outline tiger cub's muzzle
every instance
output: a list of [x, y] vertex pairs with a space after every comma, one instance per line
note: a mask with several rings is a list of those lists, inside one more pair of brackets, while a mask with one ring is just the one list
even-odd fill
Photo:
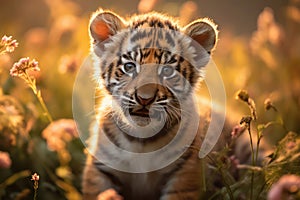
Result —
[[136, 102], [139, 103], [131, 110], [130, 114], [133, 115], [135, 115], [143, 117], [149, 117], [150, 113], [150, 109], [153, 103], [157, 100], [157, 96], [158, 88], [157, 84], [150, 83], [152, 84], [147, 84], [143, 85], [136, 89], [134, 94]]

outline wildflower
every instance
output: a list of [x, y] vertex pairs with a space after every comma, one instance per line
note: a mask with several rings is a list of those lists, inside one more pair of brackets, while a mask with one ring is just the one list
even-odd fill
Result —
[[31, 180], [35, 181], [39, 181], [39, 175], [36, 173], [35, 172], [32, 176]]
[[24, 119], [24, 112], [23, 108], [20, 104], [16, 99], [12, 97], [7, 95], [2, 95], [4, 96], [0, 96], [0, 146], [4, 149], [8, 149], [11, 147], [16, 145], [17, 136], [21, 135], [22, 136], [26, 136], [25, 128], [26, 126]]
[[237, 138], [246, 130], [246, 126], [244, 125], [237, 125], [233, 127], [231, 134], [232, 139]]
[[35, 78], [30, 76], [27, 72], [28, 70], [35, 71], [40, 71], [40, 69], [38, 63], [35, 59], [31, 60], [30, 60], [28, 56], [27, 58], [21, 58], [19, 61], [14, 64], [10, 71], [10, 75], [14, 77], [19, 77], [23, 79], [32, 90], [38, 99], [39, 102], [43, 109], [44, 113], [43, 113], [48, 119], [51, 123], [53, 121], [51, 116], [42, 97], [41, 92], [37, 87], [36, 84], [36, 80]]
[[237, 93], [236, 98], [241, 100], [247, 103], [249, 99], [249, 95], [247, 91], [245, 90], [239, 90]]
[[295, 194], [300, 191], [300, 176], [294, 175], [283, 175], [279, 180], [279, 181], [272, 186], [271, 189], [268, 194], [268, 200], [275, 200], [290, 199], [295, 199], [293, 198], [292, 198], [292, 194]]
[[14, 64], [10, 71], [10, 75], [12, 76], [16, 76], [20, 77], [25, 75], [27, 72], [27, 70], [36, 71], [40, 71], [40, 69], [38, 65], [38, 63], [35, 59], [31, 60], [30, 60], [28, 56], [27, 58], [22, 58], [17, 62]]
[[242, 117], [242, 119], [240, 120], [240, 124], [247, 124], [245, 125], [250, 126], [250, 124], [253, 118], [250, 116], [246, 116]]
[[34, 181], [34, 186], [33, 184], [34, 192], [34, 200], [36, 200], [38, 187], [40, 177], [39, 176], [37, 173], [34, 173], [32, 176], [31, 180]]
[[0, 46], [4, 47], [5, 50], [2, 50], [1, 53], [4, 52], [12, 52], [14, 51], [17, 46], [18, 48], [18, 43], [17, 41], [12, 39], [12, 36], [8, 36], [4, 35], [1, 40], [0, 45]]
[[248, 92], [245, 90], [240, 90], [237, 92], [236, 99], [238, 99], [246, 103], [247, 103], [248, 106], [251, 112], [252, 118], [255, 121], [257, 118], [256, 108], [254, 100], [251, 98], [249, 96]]
[[267, 110], [271, 109], [272, 105], [272, 103], [270, 99], [268, 97], [264, 102], [264, 106], [266, 110]]
[[10, 39], [11, 41], [12, 36], [9, 36], [9, 37], [5, 35], [2, 37], [1, 44], [0, 42], [1, 45], [5, 45]]
[[267, 110], [274, 109], [272, 110], [277, 111], [276, 107], [275, 107], [272, 102], [268, 97], [264, 102], [264, 108]]
[[0, 168], [5, 169], [6, 169], [10, 168], [11, 164], [11, 162], [12, 162], [8, 153], [6, 152], [4, 152], [0, 151]]
[[45, 138], [47, 142], [48, 148], [54, 151], [60, 151], [64, 149], [66, 145], [66, 142], [70, 141], [73, 137], [78, 137], [78, 133], [76, 127], [75, 121], [70, 119], [61, 119], [51, 123], [47, 128], [43, 130], [42, 134], [43, 138]]

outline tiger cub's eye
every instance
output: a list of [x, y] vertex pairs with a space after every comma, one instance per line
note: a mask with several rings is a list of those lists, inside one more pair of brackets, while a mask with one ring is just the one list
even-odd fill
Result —
[[173, 67], [169, 66], [163, 66], [163, 69], [162, 67], [160, 75], [166, 78], [169, 78], [173, 76], [175, 72], [175, 69]]
[[122, 67], [122, 71], [123, 69], [124, 73], [131, 74], [135, 72], [136, 72], [136, 65], [132, 62], [127, 62], [129, 63], [125, 63]]

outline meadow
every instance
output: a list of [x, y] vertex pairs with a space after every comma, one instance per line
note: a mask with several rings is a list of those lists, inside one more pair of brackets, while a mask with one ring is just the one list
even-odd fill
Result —
[[[9, 200], [41, 199], [45, 200], [62, 199], [77, 200], [81, 199], [81, 176], [84, 165], [86, 151], [77, 131], [72, 111], [72, 92], [77, 73], [89, 53], [88, 23], [91, 13], [101, 6], [126, 14], [147, 12], [153, 10], [163, 11], [178, 17], [180, 23], [184, 24], [198, 17], [203, 17], [198, 3], [193, 1], [142, 0], [129, 3], [127, 8], [122, 7], [118, 1], [106, 2], [71, 0], [35, 0], [15, 1], [1, 1], [0, 16], [0, 176], [0, 199]], [[233, 110], [236, 124], [232, 129], [232, 145], [238, 140], [241, 134], [249, 135], [249, 146], [252, 151], [250, 163], [246, 165], [233, 156], [226, 156], [231, 147], [230, 144], [221, 151], [206, 159], [210, 169], [221, 178], [222, 187], [215, 192], [213, 184], [207, 181], [204, 193], [207, 199], [245, 199], [250, 200], [267, 199], [271, 200], [288, 199], [300, 199], [300, 52], [300, 0], [290, 0], [275, 13], [271, 6], [260, 9], [255, 17], [255, 31], [238, 33], [225, 25], [219, 23], [220, 37], [213, 58], [222, 76], [227, 96], [228, 113]], [[261, 162], [259, 150], [267, 147], [268, 152]]]

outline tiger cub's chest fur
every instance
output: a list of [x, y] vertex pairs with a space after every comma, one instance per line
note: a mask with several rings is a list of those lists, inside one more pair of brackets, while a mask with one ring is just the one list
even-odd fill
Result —
[[197, 151], [190, 146], [200, 146], [201, 135], [205, 134], [204, 125], [207, 120], [200, 120], [196, 100], [197, 96], [195, 92], [200, 82], [203, 78], [204, 68], [210, 58], [210, 53], [214, 47], [217, 39], [216, 26], [210, 21], [206, 19], [200, 19], [193, 22], [184, 27], [180, 27], [172, 18], [156, 13], [152, 13], [134, 16], [126, 20], [111, 12], [100, 10], [93, 15], [90, 22], [91, 49], [94, 62], [94, 78], [97, 84], [96, 93], [96, 115], [94, 124], [91, 129], [90, 150], [83, 177], [83, 187], [84, 199], [96, 199], [99, 194], [110, 188], [115, 189], [123, 198], [132, 200], [137, 199], [198, 199], [200, 191], [200, 172], [201, 167]]

